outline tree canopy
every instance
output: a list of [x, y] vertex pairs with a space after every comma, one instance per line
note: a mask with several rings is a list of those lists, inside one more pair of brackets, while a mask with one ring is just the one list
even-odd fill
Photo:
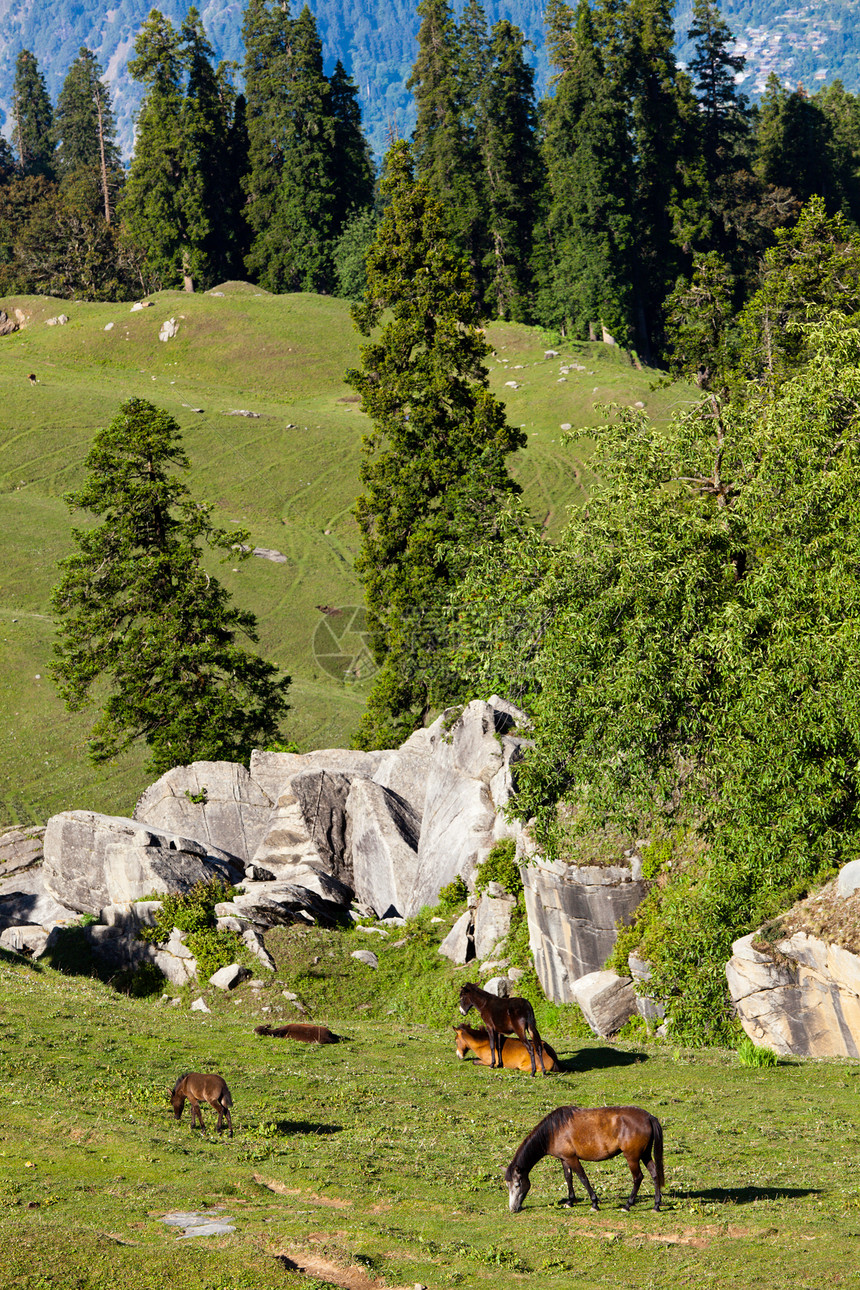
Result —
[[231, 605], [227, 591], [206, 569], [205, 547], [240, 558], [248, 534], [214, 527], [209, 506], [195, 501], [177, 472], [189, 467], [178, 424], [169, 414], [136, 397], [122, 404], [112, 423], [97, 434], [85, 464], [89, 473], [83, 485], [65, 498], [70, 506], [100, 519], [96, 525], [72, 530], [76, 550], [61, 563], [61, 577], [51, 596], [58, 632], [53, 675], [62, 698], [73, 712], [95, 703], [101, 710], [89, 737], [89, 752], [95, 763], [111, 759], [140, 739], [150, 748], [149, 770], [159, 775], [172, 766], [198, 760], [246, 761], [253, 749], [277, 739], [290, 678], [278, 678], [276, 667], [244, 649], [237, 638], [257, 641], [255, 616]]

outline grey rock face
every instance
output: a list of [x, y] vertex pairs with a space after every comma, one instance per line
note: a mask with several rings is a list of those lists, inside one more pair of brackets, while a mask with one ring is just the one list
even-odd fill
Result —
[[81, 913], [98, 914], [106, 905], [130, 901], [156, 891], [184, 891], [202, 878], [209, 880], [217, 875], [229, 876], [233, 882], [241, 876], [241, 868], [232, 867], [224, 853], [207, 855], [207, 848], [197, 841], [154, 828], [130, 819], [108, 816], [88, 811], [70, 811], [51, 817], [45, 831], [43, 872], [47, 891]]
[[854, 860], [845, 865], [839, 872], [837, 880], [837, 888], [840, 896], [847, 899], [860, 889], [860, 860]]
[[628, 922], [649, 888], [646, 882], [633, 880], [631, 870], [622, 866], [568, 866], [560, 862], [549, 862], [538, 858], [536, 863], [525, 865], [522, 870], [531, 949], [541, 985], [548, 998], [556, 1002], [571, 1002], [574, 997], [574, 983], [580, 978], [600, 969], [611, 951], [617, 938], [616, 924]]
[[734, 942], [732, 958], [726, 968], [729, 991], [744, 1029], [753, 1042], [770, 1048], [780, 1054], [810, 1057], [860, 1057], [860, 957], [836, 945], [828, 944], [800, 931], [776, 944], [779, 961], [753, 948], [754, 933]]
[[77, 921], [80, 913], [56, 898], [46, 887], [44, 874], [37, 868], [34, 872], [17, 873], [14, 879], [10, 879], [11, 890], [7, 890], [0, 898], [0, 930], [17, 925], [38, 925], [49, 931], [56, 926], [62, 926]]
[[473, 915], [471, 910], [467, 910], [460, 917], [438, 947], [438, 952], [451, 960], [454, 964], [464, 964], [475, 956], [473, 934], [472, 936]]
[[298, 920], [310, 923], [320, 922], [324, 925], [334, 924], [343, 913], [340, 906], [322, 898], [307, 888], [283, 882], [255, 884], [246, 883], [244, 893], [235, 896], [232, 901], [216, 904], [214, 912], [219, 920], [230, 918], [238, 919], [244, 928], [250, 925], [262, 932], [272, 926], [289, 924]]
[[366, 950], [357, 950], [352, 952], [351, 957], [355, 959], [359, 962], [373, 969], [378, 969], [378, 958], [372, 951]]
[[42, 861], [44, 828], [8, 829], [0, 835], [0, 894], [6, 881], [14, 874], [30, 869]]
[[326, 749], [303, 754], [253, 751], [250, 766], [250, 777], [275, 804], [294, 776], [308, 770], [323, 769], [336, 773], [373, 777], [380, 763], [386, 755], [386, 751], [367, 752], [358, 750]]
[[504, 940], [510, 931], [511, 919], [516, 903], [515, 899], [507, 895], [495, 897], [484, 893], [479, 900], [475, 913], [474, 928], [475, 955], [481, 961], [495, 950], [500, 941]]
[[596, 971], [580, 978], [573, 985], [574, 998], [582, 1010], [588, 1023], [598, 1036], [609, 1037], [617, 1033], [636, 1011], [636, 998], [631, 979], [627, 977], [620, 977], [612, 971]]
[[347, 802], [347, 809], [351, 822], [353, 885], [357, 899], [371, 907], [380, 917], [391, 914], [409, 917], [420, 908], [416, 895], [420, 820], [408, 803], [391, 791], [368, 780], [356, 778], [352, 784]]
[[506, 976], [499, 975], [491, 978], [482, 987], [485, 991], [498, 997], [511, 997], [514, 993], [513, 982]]
[[251, 859], [267, 829], [274, 802], [253, 780], [245, 767], [234, 763], [201, 761], [171, 769], [143, 793], [135, 807], [134, 819], [162, 830], [198, 841], [207, 849], [214, 847], [246, 862]]

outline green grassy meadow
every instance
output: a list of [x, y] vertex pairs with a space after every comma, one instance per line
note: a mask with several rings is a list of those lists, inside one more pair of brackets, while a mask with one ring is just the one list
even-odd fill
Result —
[[[744, 1068], [734, 1052], [681, 1050], [667, 1043], [578, 1039], [573, 1010], [544, 1005], [538, 1014], [542, 1032], [557, 1048], [565, 1069], [546, 1078], [494, 1071], [456, 1060], [453, 1037], [458, 986], [465, 977], [434, 950], [452, 915], [436, 928], [425, 918], [409, 925], [398, 944], [355, 931], [280, 928], [266, 938], [279, 970], [257, 990], [247, 984], [228, 997], [204, 990], [211, 1013], [190, 1012], [190, 1000], [131, 999], [86, 976], [68, 977], [0, 951], [0, 1064], [4, 1092], [0, 1131], [0, 1281], [19, 1290], [225, 1290], [341, 1286], [356, 1290], [451, 1286], [567, 1290], [572, 1285], [620, 1287], [760, 1287], [765, 1290], [857, 1284], [860, 1203], [857, 1063], [784, 1061], [774, 1068]], [[537, 1164], [523, 1212], [510, 1216], [501, 1175], [523, 1135], [552, 1107], [568, 1104], [639, 1104], [660, 1117], [665, 1133], [667, 1183], [663, 1210], [655, 1215], [648, 1177], [630, 1215], [619, 1208], [629, 1191], [629, 1172], [619, 1159], [586, 1166], [603, 1208], [559, 1208], [565, 1189], [558, 1161]], [[190, 1107], [177, 1124], [167, 1103], [167, 1090], [186, 1069], [217, 1070], [226, 1077], [234, 1098], [234, 1139], [190, 1130]], [[296, 1017], [282, 989], [300, 994], [312, 1018], [332, 1026], [346, 1041], [324, 1048], [254, 1035], [254, 1025]], [[180, 1210], [230, 1217], [233, 1233], [187, 1239], [162, 1219]], [[351, 959], [350, 950], [370, 944], [380, 959], [378, 973]]]
[[[69, 550], [72, 519], [61, 497], [83, 479], [82, 464], [96, 429], [108, 423], [123, 399], [146, 397], [177, 417], [193, 467], [189, 483], [196, 497], [214, 504], [216, 523], [248, 527], [254, 545], [279, 550], [286, 564], [255, 558], [216, 567], [235, 600], [258, 615], [262, 652], [294, 677], [286, 735], [304, 749], [345, 745], [361, 714], [369, 677], [331, 677], [315, 658], [312, 638], [323, 618], [317, 606], [343, 607], [362, 603], [353, 568], [358, 532], [351, 513], [359, 488], [360, 443], [366, 422], [342, 376], [359, 355], [346, 301], [308, 295], [272, 296], [240, 283], [227, 283], [221, 296], [162, 292], [151, 307], [132, 313], [129, 304], [92, 304], [25, 297], [0, 301], [10, 315], [17, 306], [30, 316], [24, 329], [0, 340], [0, 639], [3, 664], [0, 717], [7, 734], [0, 748], [0, 824], [41, 823], [56, 810], [84, 807], [126, 815], [148, 782], [142, 752], [95, 771], [85, 760], [86, 713], [70, 717], [55, 696], [48, 675], [53, 633], [48, 604], [58, 562]], [[492, 387], [507, 401], [510, 418], [527, 429], [528, 446], [512, 464], [535, 516], [553, 533], [590, 488], [588, 428], [600, 422], [599, 404], [644, 402], [657, 419], [665, 418], [684, 393], [649, 390], [653, 373], [635, 371], [624, 354], [604, 346], [555, 344], [561, 358], [544, 360], [547, 339], [535, 329], [498, 323], [488, 327]], [[562, 423], [586, 430], [578, 442], [562, 447]], [[173, 317], [179, 333], [166, 344], [157, 339], [160, 326]], [[584, 367], [560, 380], [560, 365], [571, 360]], [[64, 327], [45, 324], [62, 311], [70, 318]], [[260, 414], [253, 418], [229, 414], [240, 409]]]

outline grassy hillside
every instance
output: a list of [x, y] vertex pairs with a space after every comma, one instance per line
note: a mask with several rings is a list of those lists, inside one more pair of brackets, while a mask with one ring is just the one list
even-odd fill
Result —
[[[352, 567], [358, 535], [351, 511], [357, 492], [363, 418], [342, 374], [357, 359], [358, 343], [344, 301], [305, 295], [274, 297], [234, 282], [219, 296], [165, 292], [154, 297], [154, 307], [131, 313], [129, 304], [81, 304], [33, 298], [1, 300], [0, 307], [28, 313], [26, 328], [0, 340], [0, 639], [3, 661], [0, 718], [7, 733], [0, 752], [0, 823], [41, 822], [55, 810], [82, 807], [127, 813], [147, 782], [141, 754], [96, 772], [81, 752], [88, 721], [65, 713], [48, 679], [52, 635], [48, 600], [58, 561], [70, 548], [71, 518], [61, 496], [83, 479], [82, 464], [96, 429], [109, 421], [123, 399], [139, 395], [167, 409], [179, 420], [193, 465], [189, 482], [195, 495], [216, 505], [216, 522], [247, 526], [255, 545], [283, 552], [285, 564], [256, 558], [217, 571], [237, 602], [258, 615], [263, 652], [293, 676], [288, 734], [303, 748], [343, 745], [359, 720], [369, 676], [343, 681], [315, 657], [312, 641], [324, 618], [317, 606], [340, 608], [362, 602]], [[556, 346], [562, 357], [545, 360], [546, 338], [530, 327], [498, 324], [490, 327], [492, 381], [514, 421], [527, 427], [529, 444], [512, 466], [535, 513], [552, 533], [589, 487], [589, 438], [563, 449], [560, 425], [588, 426], [599, 421], [596, 403], [644, 401], [657, 419], [666, 415], [678, 392], [649, 392], [651, 375], [634, 370], [623, 354], [603, 346]], [[167, 343], [158, 341], [159, 327], [170, 317], [178, 322], [178, 335]], [[340, 634], [349, 615], [325, 618]], [[68, 324], [48, 327], [47, 320], [64, 311]], [[361, 639], [349, 637], [349, 648], [359, 652]], [[581, 366], [560, 379], [567, 362]]]
[[[458, 986], [464, 977], [434, 950], [443, 929], [426, 921], [408, 926], [401, 944], [360, 933], [285, 928], [267, 938], [280, 968], [272, 981], [225, 996], [208, 987], [209, 1015], [155, 1000], [131, 1000], [86, 977], [64, 977], [0, 950], [0, 1048], [4, 1093], [0, 1132], [0, 1262], [3, 1284], [26, 1290], [225, 1290], [343, 1286], [355, 1290], [542, 1287], [708, 1287], [783, 1290], [855, 1283], [860, 1200], [856, 1173], [858, 1064], [786, 1061], [773, 1068], [749, 1069], [729, 1050], [688, 1051], [668, 1045], [574, 1039], [565, 1011], [544, 1006], [538, 1020], [564, 1062], [561, 1074], [535, 1078], [457, 1062], [452, 1034]], [[632, 1213], [620, 1210], [631, 1181], [623, 1159], [585, 1166], [602, 1204], [594, 1215], [582, 1199], [571, 1209], [557, 1208], [565, 1190], [558, 1162], [538, 1163], [522, 1214], [510, 1216], [501, 1175], [521, 1139], [553, 1106], [640, 1104], [660, 1118], [665, 1132], [667, 1184], [662, 1211], [655, 1215], [649, 1178]], [[225, 1076], [234, 1097], [234, 1138], [204, 1136], [175, 1121], [167, 1104], [168, 1087], [187, 1069], [217, 1070]], [[301, 995], [314, 1017], [348, 1038], [323, 1049], [254, 1035], [254, 1025], [287, 1017], [284, 986]], [[189, 1239], [163, 1219], [178, 1210], [231, 1219], [234, 1232]], [[371, 943], [381, 962], [377, 974], [350, 958], [350, 950]]]

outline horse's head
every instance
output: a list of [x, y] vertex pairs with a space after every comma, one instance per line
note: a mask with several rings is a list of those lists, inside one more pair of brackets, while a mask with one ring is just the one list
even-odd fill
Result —
[[474, 1000], [471, 992], [472, 987], [468, 984], [461, 986], [459, 1002], [459, 1010], [463, 1015], [467, 1015], [470, 1010], [474, 1005]]
[[455, 1027], [457, 1057], [462, 1060], [468, 1047], [468, 1043], [461, 1027]]
[[506, 1173], [505, 1178], [509, 1193], [509, 1209], [512, 1214], [520, 1211], [524, 1200], [530, 1188], [530, 1180], [528, 1174], [510, 1165]]
[[186, 1099], [183, 1094], [179, 1094], [175, 1088], [169, 1092], [169, 1100], [176, 1119], [180, 1120]]

